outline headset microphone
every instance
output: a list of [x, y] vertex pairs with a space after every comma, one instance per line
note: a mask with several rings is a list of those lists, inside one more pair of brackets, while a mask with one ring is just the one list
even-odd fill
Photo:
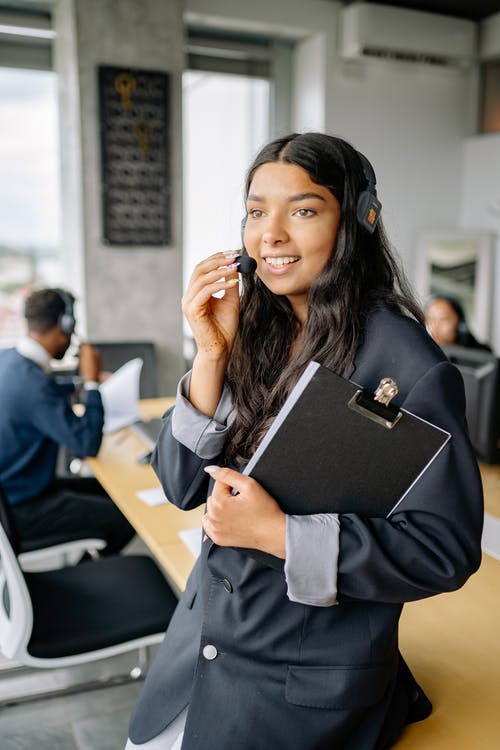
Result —
[[[242, 274], [246, 275], [250, 275], [254, 273], [257, 267], [257, 263], [254, 259], [247, 255], [240, 255], [235, 258], [235, 262], [239, 262], [238, 271]], [[245, 227], [246, 226], [247, 216], [244, 216], [241, 222], [241, 237], [242, 249], [244, 249], [244, 243], [243, 239]]]
[[236, 258], [234, 262], [239, 262], [238, 271], [242, 274], [249, 275], [255, 272], [257, 265], [256, 261], [252, 258], [246, 255], [245, 256], [241, 255]]

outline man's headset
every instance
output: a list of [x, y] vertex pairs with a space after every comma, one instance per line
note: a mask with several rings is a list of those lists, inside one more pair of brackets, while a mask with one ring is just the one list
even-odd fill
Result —
[[71, 336], [75, 330], [76, 322], [74, 315], [74, 306], [71, 298], [64, 290], [58, 289], [56, 290], [64, 305], [64, 309], [58, 317], [57, 323], [62, 333], [68, 336]]
[[[357, 151], [367, 183], [367, 187], [360, 193], [357, 203], [357, 217], [358, 223], [366, 229], [372, 235], [377, 225], [382, 207], [382, 203], [378, 200], [376, 192], [376, 178], [374, 170], [368, 159], [361, 153]], [[236, 260], [240, 262], [238, 270], [243, 274], [250, 274], [254, 272], [257, 266], [255, 260], [246, 255], [236, 257]], [[241, 240], [242, 246], [244, 249], [244, 243], [243, 239], [247, 218], [245, 215], [241, 222]]]

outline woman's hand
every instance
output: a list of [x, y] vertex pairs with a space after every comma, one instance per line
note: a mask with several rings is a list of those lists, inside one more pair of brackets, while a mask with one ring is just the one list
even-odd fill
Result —
[[[272, 497], [253, 479], [231, 469], [214, 466], [209, 466], [204, 469], [216, 480], [212, 493], [207, 500], [207, 510], [201, 521], [205, 532], [218, 546], [229, 546], [258, 549], [284, 559], [286, 555], [286, 516]], [[230, 494], [233, 487], [240, 494], [234, 495]]]
[[[237, 331], [239, 315], [239, 297], [237, 265], [233, 262], [238, 253], [225, 253], [219, 252], [202, 261], [195, 267], [182, 301], [182, 310], [190, 325], [199, 353], [203, 358], [218, 361], [227, 359]], [[226, 291], [222, 298], [214, 297], [215, 292]]]

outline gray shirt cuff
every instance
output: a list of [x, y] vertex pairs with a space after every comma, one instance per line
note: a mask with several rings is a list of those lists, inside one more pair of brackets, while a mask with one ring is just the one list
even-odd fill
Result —
[[337, 603], [337, 580], [340, 528], [338, 514], [286, 515], [286, 550], [285, 575], [288, 589], [287, 594], [290, 600], [299, 603], [323, 607], [331, 606]]
[[229, 427], [233, 417], [233, 407], [231, 395], [228, 385], [224, 384], [223, 392], [213, 418], [211, 418], [200, 412], [189, 402], [188, 397], [191, 372], [188, 372], [179, 383], [175, 407], [172, 417], [172, 434], [175, 439], [202, 459], [212, 459], [220, 455], [224, 447]]

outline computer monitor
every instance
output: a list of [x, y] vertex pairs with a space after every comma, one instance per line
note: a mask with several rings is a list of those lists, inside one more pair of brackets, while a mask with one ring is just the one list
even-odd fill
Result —
[[460, 370], [464, 381], [466, 398], [466, 415], [471, 441], [477, 456], [482, 461], [489, 464], [500, 464], [500, 360], [492, 353], [484, 350], [454, 346], [442, 346], [443, 350], [452, 363]]

